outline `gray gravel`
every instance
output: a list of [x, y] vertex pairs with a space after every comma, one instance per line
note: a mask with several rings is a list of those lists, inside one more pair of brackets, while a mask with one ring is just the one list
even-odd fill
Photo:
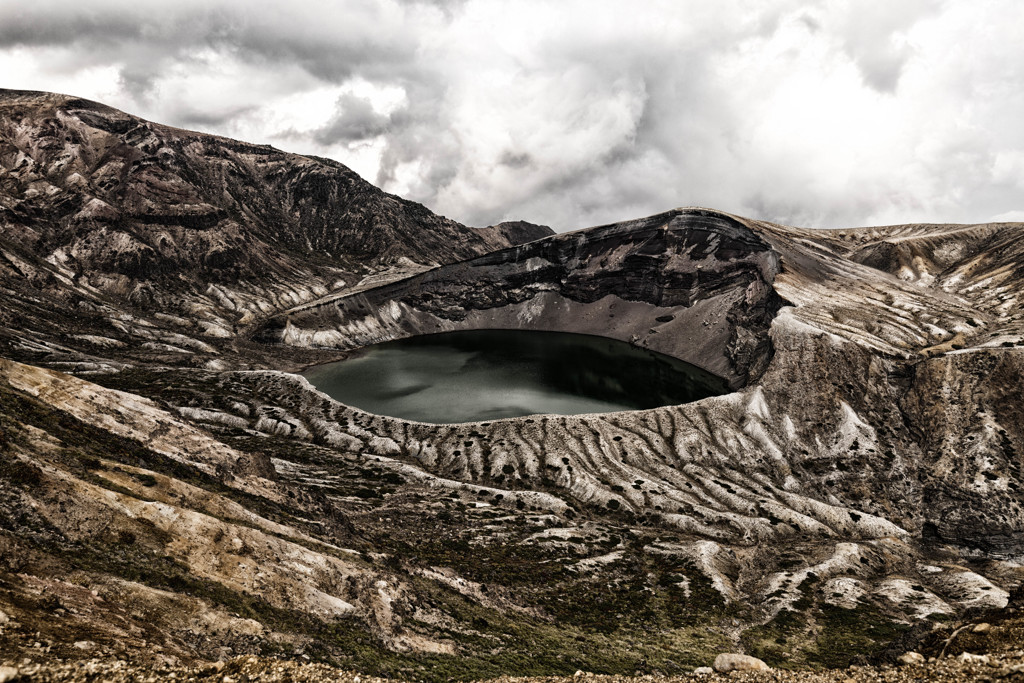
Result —
[[[19, 667], [0, 666], [0, 683], [38, 682], [42, 683], [73, 682], [125, 682], [156, 683], [165, 681], [235, 683], [315, 683], [328, 681], [344, 683], [384, 683], [388, 680], [337, 669], [323, 664], [311, 664], [249, 656], [244, 656], [228, 661], [189, 667], [139, 665], [123, 661], [88, 660], [64, 663], [27, 664]], [[778, 670], [666, 677], [652, 676], [606, 676], [579, 672], [573, 677], [553, 677], [531, 678], [502, 677], [488, 683], [666, 683], [704, 681], [722, 681], [838, 683], [885, 682], [889, 683], [985, 681], [1024, 681], [1024, 650], [999, 654], [944, 658], [912, 666], [852, 667], [841, 670], [817, 671], [792, 671]]]

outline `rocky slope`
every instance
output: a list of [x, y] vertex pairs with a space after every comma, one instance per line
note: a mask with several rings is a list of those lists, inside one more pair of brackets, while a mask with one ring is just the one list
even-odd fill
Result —
[[[846, 669], [827, 671], [735, 671], [727, 673], [704, 671], [687, 676], [653, 677], [608, 676], [579, 671], [572, 676], [533, 678], [508, 676], [492, 679], [491, 683], [650, 683], [655, 680], [665, 683], [735, 681], [793, 683], [865, 683], [869, 682], [906, 683], [925, 681], [936, 683], [957, 683], [970, 680], [997, 680], [1018, 681], [1024, 679], [1024, 652], [1012, 638], [1020, 633], [1021, 621], [994, 626], [985, 622], [974, 625], [985, 633], [974, 638], [983, 641], [990, 654], [980, 655], [965, 652], [956, 657], [929, 658], [919, 655], [922, 661], [898, 666], [852, 666]], [[244, 656], [230, 661], [193, 667], [149, 666], [119, 661], [90, 660], [60, 665], [29, 664], [21, 669], [12, 666], [7, 669], [13, 680], [43, 681], [47, 683], [92, 681], [99, 677], [106, 681], [133, 681], [174, 677], [182, 681], [221, 681], [225, 678], [272, 683], [382, 683], [386, 679], [376, 678], [319, 664], [308, 664]]]
[[[467, 229], [372, 188], [337, 164], [147, 123], [96, 104], [59, 96], [8, 92], [0, 96], [0, 351], [0, 513], [0, 660], [137, 655], [172, 664], [249, 653], [320, 661], [411, 680], [559, 673], [684, 673], [711, 662], [717, 652], [743, 650], [776, 665], [816, 668], [889, 660], [915, 644], [937, 655], [961, 619], [1015, 619], [1010, 595], [1024, 582], [1023, 330], [1019, 308], [1023, 225], [905, 226], [829, 232], [791, 228], [702, 209], [679, 209], [645, 219], [554, 236], [529, 224]], [[484, 327], [563, 330], [615, 337], [686, 359], [727, 379], [733, 392], [685, 405], [602, 415], [530, 417], [460, 425], [430, 425], [371, 415], [333, 401], [290, 371], [363, 345], [412, 334]]]
[[[478, 255], [513, 243], [508, 235], [532, 238], [537, 231], [473, 230], [433, 214], [423, 206], [383, 193], [337, 162], [285, 153], [274, 149], [155, 124], [91, 101], [50, 94], [0, 89], [0, 271], [8, 304], [0, 314], [0, 324], [24, 344], [35, 338], [45, 346], [60, 338], [65, 346], [87, 353], [123, 343], [141, 343], [166, 359], [198, 353], [210, 353], [252, 319], [353, 284], [369, 274], [389, 269], [407, 270]], [[55, 308], [63, 313], [56, 321], [46, 314]]]

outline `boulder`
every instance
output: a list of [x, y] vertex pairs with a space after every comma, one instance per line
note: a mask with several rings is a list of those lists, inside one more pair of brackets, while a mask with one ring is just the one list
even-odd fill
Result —
[[908, 666], [920, 666], [925, 664], [925, 657], [919, 653], [911, 651], [912, 652], [907, 652], [900, 656], [898, 660], [901, 665]]
[[713, 665], [714, 670], [720, 673], [724, 673], [732, 671], [756, 671], [769, 670], [770, 668], [766, 663], [757, 658], [746, 655], [733, 653], [724, 653], [717, 656]]

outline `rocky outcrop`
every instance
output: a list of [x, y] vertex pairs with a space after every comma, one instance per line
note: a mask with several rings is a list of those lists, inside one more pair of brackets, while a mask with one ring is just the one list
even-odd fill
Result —
[[535, 224], [524, 221], [508, 221], [479, 230], [496, 233], [513, 245], [522, 244], [544, 238], [555, 234], [554, 230], [547, 226]]

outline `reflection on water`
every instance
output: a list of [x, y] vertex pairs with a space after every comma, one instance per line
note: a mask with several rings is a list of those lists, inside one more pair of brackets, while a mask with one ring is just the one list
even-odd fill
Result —
[[448, 423], [480, 421], [534, 414], [575, 414], [640, 409], [683, 403], [726, 392], [724, 380], [684, 362], [607, 338], [573, 334], [528, 331], [484, 330], [420, 336], [367, 347], [352, 358], [310, 369], [304, 375], [317, 388], [341, 402], [369, 412], [423, 422]]

